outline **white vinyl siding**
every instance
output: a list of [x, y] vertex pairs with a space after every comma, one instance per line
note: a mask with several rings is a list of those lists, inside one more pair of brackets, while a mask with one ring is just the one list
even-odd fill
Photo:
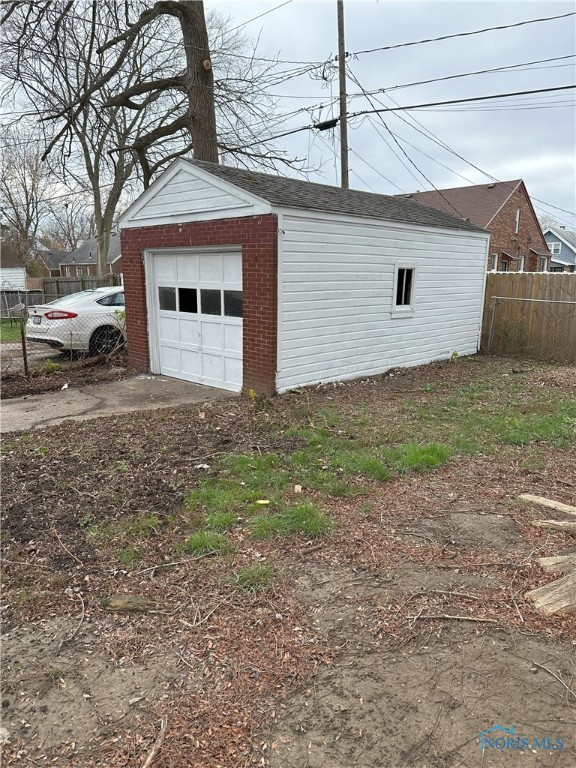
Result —
[[[377, 374], [397, 366], [416, 365], [451, 356], [453, 352], [463, 355], [477, 352], [482, 309], [488, 236], [481, 233], [443, 230], [328, 214], [300, 214], [291, 212], [283, 214], [279, 272], [279, 345], [277, 387], [279, 391], [309, 384]], [[413, 310], [398, 318], [395, 305], [395, 270], [402, 267], [413, 268], [418, 283], [413, 287]]]
[[0, 281], [4, 289], [24, 290], [26, 286], [26, 272], [24, 268], [17, 267], [11, 268], [8, 267], [4, 268], [0, 268]]

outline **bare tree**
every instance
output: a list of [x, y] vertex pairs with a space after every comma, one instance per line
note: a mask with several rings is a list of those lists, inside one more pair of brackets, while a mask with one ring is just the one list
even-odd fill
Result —
[[538, 217], [540, 226], [543, 231], [550, 227], [556, 228], [557, 229], [562, 227], [558, 222], [553, 216], [548, 214], [543, 215]]
[[[75, 14], [81, 7], [57, 1], [53, 3], [39, 3], [36, 8], [36, 21], [31, 25], [31, 5], [16, 8], [7, 22], [7, 50], [5, 74], [26, 98], [26, 106], [36, 113], [44, 125], [46, 145], [60, 152], [51, 156], [58, 160], [63, 183], [74, 186], [80, 193], [89, 194], [93, 200], [99, 274], [105, 273], [111, 233], [118, 206], [125, 195], [137, 163], [137, 154], [126, 145], [170, 120], [170, 108], [157, 109], [156, 126], [150, 111], [146, 114], [107, 104], [113, 93], [120, 87], [128, 87], [136, 81], [140, 66], [151, 58], [143, 38], [130, 49], [125, 68], [108, 78], [98, 92], [74, 109], [70, 105], [77, 100], [77, 95], [90, 90], [92, 83], [103, 79], [103, 73], [110, 71], [111, 56], [97, 53], [97, 47], [124, 24], [119, 5], [111, 2], [105, 14], [101, 3], [84, 4], [85, 16]], [[62, 111], [66, 113], [64, 132], [48, 118]], [[156, 66], [168, 63], [166, 55]]]
[[2, 144], [3, 156], [3, 171], [0, 177], [0, 204], [10, 243], [29, 272], [34, 272], [34, 263], [36, 255], [36, 241], [40, 227], [48, 212], [51, 193], [51, 176], [46, 163], [42, 161], [42, 148], [38, 140], [23, 126], [21, 131], [14, 128], [4, 131]]
[[68, 202], [55, 201], [50, 203], [48, 210], [48, 219], [43, 225], [39, 239], [42, 244], [48, 248], [66, 251], [73, 251], [77, 249], [82, 241], [95, 236], [95, 224], [92, 206], [79, 196], [72, 196]]
[[[45, 129], [46, 157], [58, 155], [66, 183], [93, 194], [99, 271], [104, 273], [111, 229], [119, 204], [134, 187], [129, 184], [136, 174], [146, 187], [157, 172], [176, 157], [193, 151], [195, 158], [218, 162], [219, 149], [240, 164], [276, 167], [277, 163], [295, 163], [268, 145], [276, 105], [266, 86], [278, 80], [274, 61], [259, 59], [247, 40], [216, 14], [210, 17], [214, 53], [211, 57], [203, 4], [197, 0], [161, 0], [150, 7], [148, 0], [94, 0], [40, 0], [6, 3], [5, 42], [5, 74], [15, 92], [26, 94], [26, 106], [35, 111]], [[220, 141], [215, 130], [218, 118]]]

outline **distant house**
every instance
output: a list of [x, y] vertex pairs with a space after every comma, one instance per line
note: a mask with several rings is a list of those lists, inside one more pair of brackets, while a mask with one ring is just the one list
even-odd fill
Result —
[[4, 239], [5, 228], [3, 226], [0, 247], [0, 284], [3, 289], [22, 290], [26, 289], [26, 270], [22, 261], [13, 246]]
[[544, 230], [544, 236], [551, 252], [552, 253], [550, 271], [555, 272], [576, 272], [576, 232], [569, 230], [561, 226], [559, 227], [549, 227]]
[[[66, 277], [71, 277], [94, 276], [97, 274], [97, 242], [95, 237], [84, 241], [78, 249], [68, 254], [60, 263], [60, 275]], [[110, 243], [107, 262], [109, 274], [118, 274], [122, 272], [122, 260], [120, 244], [120, 236], [117, 234], [113, 234], [110, 239]]]
[[38, 251], [37, 257], [37, 261], [41, 264], [43, 276], [50, 277], [55, 277], [60, 276], [60, 264], [69, 254], [70, 252], [51, 249], [42, 249]]
[[487, 230], [491, 234], [487, 268], [490, 271], [516, 271], [541, 272], [548, 271], [550, 264], [550, 252], [523, 180], [510, 181], [408, 194], [404, 196], [426, 206], [457, 216]]

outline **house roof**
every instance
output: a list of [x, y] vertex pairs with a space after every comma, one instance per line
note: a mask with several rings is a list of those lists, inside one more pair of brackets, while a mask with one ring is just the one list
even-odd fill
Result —
[[39, 251], [38, 256], [44, 263], [48, 269], [54, 270], [58, 269], [63, 260], [69, 255], [69, 251], [64, 251], [49, 249], [45, 250]]
[[[70, 253], [58, 264], [63, 265], [69, 265], [73, 264], [86, 265], [96, 264], [97, 260], [97, 242], [96, 238], [89, 238], [83, 242], [77, 250]], [[120, 236], [116, 234], [111, 235], [107, 263], [110, 264], [115, 262], [121, 254]]]
[[551, 227], [545, 228], [544, 234], [549, 232], [563, 241], [576, 252], [576, 231]]
[[523, 180], [513, 180], [511, 181], [501, 182], [414, 193], [398, 197], [403, 197], [431, 207], [437, 210], [447, 212], [456, 215], [455, 210], [479, 227], [486, 228], [505, 203], [521, 184]]
[[19, 268], [24, 269], [24, 264], [18, 254], [16, 249], [11, 241], [10, 234], [10, 229], [5, 225], [0, 223], [0, 268], [9, 269]]
[[481, 231], [479, 227], [468, 221], [449, 214], [400, 197], [383, 195], [363, 191], [347, 189], [279, 176], [271, 175], [233, 167], [186, 159], [186, 162], [276, 206], [345, 214], [398, 221], [420, 225], [470, 231]]
[[9, 244], [2, 243], [0, 249], [0, 268], [6, 269], [8, 268], [13, 269], [17, 268], [24, 269], [24, 265], [17, 253]]

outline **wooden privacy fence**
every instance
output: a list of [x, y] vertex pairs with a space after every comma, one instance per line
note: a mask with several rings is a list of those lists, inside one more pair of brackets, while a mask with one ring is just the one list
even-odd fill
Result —
[[43, 283], [46, 300], [50, 300], [82, 291], [83, 290], [107, 286], [121, 285], [121, 279], [119, 274], [110, 274], [100, 278], [91, 276], [73, 277], [56, 277], [44, 278]]
[[526, 356], [538, 359], [567, 363], [576, 363], [576, 273], [489, 273], [487, 277], [481, 350], [489, 353]]

